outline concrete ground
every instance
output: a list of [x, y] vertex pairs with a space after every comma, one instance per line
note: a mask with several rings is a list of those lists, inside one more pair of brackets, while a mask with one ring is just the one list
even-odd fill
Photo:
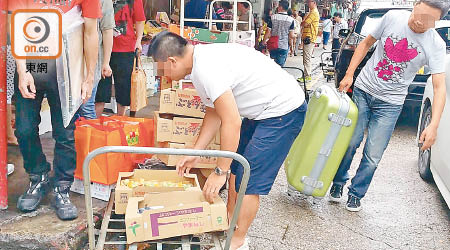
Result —
[[[396, 129], [366, 197], [362, 200], [363, 210], [357, 214], [345, 211], [345, 200], [338, 204], [329, 203], [327, 199], [314, 199], [309, 197], [293, 198], [286, 195], [287, 185], [284, 169], [282, 169], [270, 194], [261, 198], [261, 208], [249, 232], [251, 242], [250, 249], [262, 250], [271, 249], [382, 249], [448, 249], [450, 245], [450, 211], [435, 185], [422, 182], [417, 171], [417, 148], [415, 144], [416, 125], [401, 120], [399, 125]], [[0, 211], [0, 249], [80, 249], [86, 241], [85, 222], [84, 196], [72, 193], [71, 197], [79, 209], [80, 218], [71, 222], [60, 222], [51, 208], [47, 198], [36, 212], [29, 214], [20, 214], [16, 208], [16, 200], [29, 183], [22, 167], [21, 155], [17, 147], [8, 147], [9, 160], [16, 165], [16, 171], [9, 179], [9, 210]], [[316, 69], [313, 74], [313, 81], [307, 85], [309, 90], [324, 84], [335, 84], [324, 80], [320, 69]], [[41, 137], [45, 152], [51, 161], [53, 144], [50, 133]], [[151, 98], [150, 106], [136, 114], [141, 117], [153, 117], [152, 111], [158, 107], [157, 98]], [[286, 66], [302, 66], [301, 57], [289, 57]], [[351, 169], [352, 175], [356, 171], [357, 165], [362, 155], [359, 149]], [[317, 49], [312, 65], [317, 66], [320, 60], [321, 49]], [[94, 206], [99, 213], [106, 204], [94, 199]], [[290, 70], [291, 74], [299, 74]]]

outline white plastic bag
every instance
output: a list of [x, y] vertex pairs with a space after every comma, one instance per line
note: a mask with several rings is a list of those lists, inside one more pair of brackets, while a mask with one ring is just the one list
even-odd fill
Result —
[[82, 83], [85, 78], [85, 67], [83, 43], [83, 29], [84, 20], [81, 14], [81, 6], [76, 6], [62, 16], [62, 52], [60, 57], [56, 60], [57, 78], [63, 121], [65, 127], [67, 127], [82, 103], [81, 90]]

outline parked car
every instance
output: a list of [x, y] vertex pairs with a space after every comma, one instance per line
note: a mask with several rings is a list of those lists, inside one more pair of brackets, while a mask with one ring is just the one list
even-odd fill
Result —
[[[448, 206], [450, 207], [450, 156], [449, 152], [450, 144], [450, 65], [450, 54], [446, 54], [446, 103], [437, 132], [437, 136], [435, 144], [429, 149], [424, 151], [420, 150], [420, 144], [419, 146], [418, 169], [420, 177], [426, 181], [430, 181], [434, 180]], [[432, 80], [430, 77], [426, 84], [422, 102], [420, 120], [418, 128], [418, 139], [422, 132], [430, 123], [432, 117], [433, 89]]]
[[[378, 25], [384, 15], [391, 10], [412, 10], [412, 7], [390, 7], [388, 8], [375, 8], [363, 10], [359, 15], [355, 27], [352, 31], [346, 30], [341, 30], [340, 35], [347, 38], [343, 42], [339, 53], [337, 57], [335, 69], [335, 83], [337, 88], [344, 77], [354, 52], [359, 43]], [[418, 121], [425, 84], [430, 75], [428, 68], [424, 66], [418, 73], [408, 90], [408, 94], [405, 100], [404, 109], [403, 113], [407, 115], [411, 121]], [[449, 47], [449, 44], [448, 28], [450, 27], [450, 15], [447, 15], [445, 18], [437, 23], [436, 29]], [[358, 76], [361, 70], [372, 55], [376, 47], [377, 43], [375, 43], [369, 51], [355, 72], [354, 79]], [[349, 95], [351, 95], [353, 86], [349, 91]]]

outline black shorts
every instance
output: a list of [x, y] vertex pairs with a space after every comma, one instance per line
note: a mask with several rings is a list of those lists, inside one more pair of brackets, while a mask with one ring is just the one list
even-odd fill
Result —
[[[115, 94], [116, 102], [125, 107], [130, 105], [131, 77], [133, 69], [133, 63], [135, 52], [112, 52], [111, 57], [110, 64], [113, 74], [114, 80]], [[102, 102], [109, 103], [111, 98], [111, 94], [112, 78], [104, 78], [106, 79], [101, 79], [98, 85], [96, 97], [95, 102], [97, 103]]]

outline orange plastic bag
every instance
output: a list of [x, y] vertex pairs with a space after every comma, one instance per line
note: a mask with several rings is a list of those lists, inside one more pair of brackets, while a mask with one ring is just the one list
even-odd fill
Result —
[[[154, 124], [152, 119], [122, 117], [115, 116], [111, 117], [102, 117], [98, 119], [90, 120], [80, 120], [76, 122], [75, 139], [75, 146], [77, 154], [77, 167], [75, 171], [75, 177], [79, 179], [83, 179], [82, 165], [88, 153], [98, 148], [105, 146], [132, 146], [149, 147], [154, 146]], [[147, 155], [116, 153], [107, 153], [95, 157], [90, 163], [90, 176], [92, 182], [109, 185], [116, 183], [119, 172], [129, 172], [133, 170], [135, 166], [134, 162], [141, 159], [152, 156]]]

